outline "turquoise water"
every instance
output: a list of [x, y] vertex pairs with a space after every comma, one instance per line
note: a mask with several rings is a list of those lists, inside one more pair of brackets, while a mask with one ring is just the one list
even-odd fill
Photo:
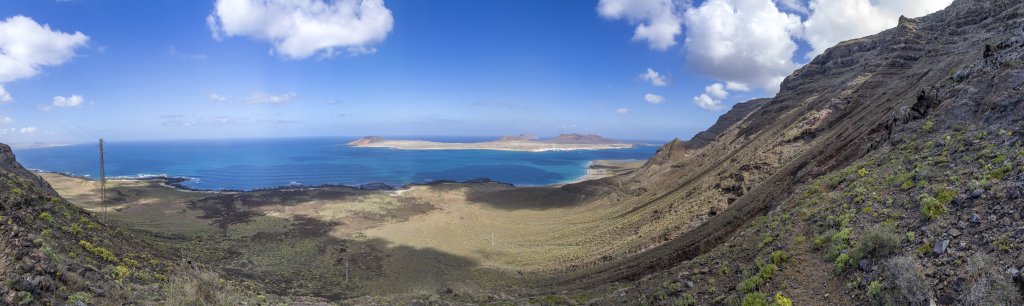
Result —
[[[180, 184], [189, 188], [209, 190], [247, 190], [299, 185], [308, 186], [335, 184], [352, 186], [373, 183], [382, 183], [394, 186], [440, 180], [463, 181], [480, 177], [522, 186], [544, 185], [568, 182], [585, 175], [588, 161], [602, 159], [648, 159], [656, 152], [656, 146], [640, 146], [629, 149], [569, 151], [561, 152], [518, 152], [475, 150], [398, 150], [379, 148], [353, 148], [344, 144], [356, 138], [298, 138], [292, 139], [196, 140], [189, 141], [107, 142], [105, 146], [107, 177], [163, 176], [189, 178]], [[26, 168], [85, 176], [99, 177], [98, 144], [82, 144], [72, 146], [15, 150], [18, 159]], [[483, 141], [495, 138], [418, 138], [437, 141]]]

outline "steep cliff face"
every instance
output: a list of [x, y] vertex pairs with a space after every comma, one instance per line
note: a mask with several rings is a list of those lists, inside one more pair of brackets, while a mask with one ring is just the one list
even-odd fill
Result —
[[21, 164], [16, 161], [14, 153], [8, 145], [0, 143], [0, 170], [10, 173], [30, 181], [40, 190], [50, 196], [57, 196], [57, 194], [48, 183], [41, 178], [24, 168]]
[[632, 174], [610, 179], [615, 190], [590, 205], [618, 211], [623, 221], [607, 230], [609, 245], [606, 251], [616, 258], [568, 275], [562, 280], [573, 288], [635, 277], [662, 270], [715, 249], [754, 218], [791, 199], [792, 194], [811, 181], [864, 160], [870, 154], [920, 136], [925, 121], [931, 129], [952, 131], [958, 126], [980, 124], [989, 129], [1019, 132], [1021, 92], [1024, 87], [1022, 31], [1024, 23], [1024, 6], [1018, 1], [957, 0], [948, 9], [917, 19], [901, 18], [897, 27], [872, 36], [847, 41], [833, 47], [785, 79], [778, 96], [758, 103], [754, 110], [720, 132], [713, 139], [701, 137], [702, 146], [689, 148], [678, 140], [665, 146], [654, 160]]

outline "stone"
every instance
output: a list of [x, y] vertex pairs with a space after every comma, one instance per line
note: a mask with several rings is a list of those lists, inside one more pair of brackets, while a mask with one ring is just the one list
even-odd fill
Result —
[[74, 305], [75, 306], [87, 306], [89, 305], [82, 301], [76, 301]]
[[870, 271], [871, 266], [869, 261], [866, 259], [861, 259], [858, 263], [858, 267], [859, 267], [861, 271], [866, 271], [864, 272]]
[[976, 224], [979, 224], [981, 220], [980, 221], [980, 216], [975, 213], [972, 213], [970, 217], [969, 222]]
[[951, 229], [949, 232], [952, 237], [959, 237], [961, 234], [962, 233], [958, 230], [954, 228], [955, 229]]
[[950, 241], [948, 240], [942, 240], [935, 244], [933, 251], [936, 255], [940, 255], [946, 252]]
[[970, 193], [969, 196], [971, 199], [975, 199], [979, 198], [984, 194], [984, 190], [982, 189], [976, 189]]
[[1006, 272], [1007, 273], [1011, 275], [1011, 277], [1016, 277], [1020, 272], [1020, 270], [1014, 267], [1011, 267], [1007, 269]]

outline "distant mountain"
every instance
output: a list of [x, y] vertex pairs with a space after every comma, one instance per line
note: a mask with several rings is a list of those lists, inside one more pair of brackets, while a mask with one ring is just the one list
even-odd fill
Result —
[[598, 135], [590, 134], [563, 134], [554, 138], [546, 141], [546, 142], [561, 144], [618, 144], [622, 143], [622, 142], [606, 138]]

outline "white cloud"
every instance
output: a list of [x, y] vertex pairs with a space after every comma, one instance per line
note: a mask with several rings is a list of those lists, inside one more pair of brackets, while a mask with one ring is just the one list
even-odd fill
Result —
[[717, 100], [711, 97], [707, 93], [699, 95], [693, 99], [694, 103], [699, 107], [706, 110], [711, 111], [718, 111], [723, 109], [724, 107], [721, 100]]
[[248, 104], [283, 104], [289, 102], [293, 100], [297, 97], [297, 94], [293, 92], [289, 92], [287, 93], [278, 95], [274, 95], [265, 93], [257, 93], [247, 98], [244, 102]]
[[598, 11], [601, 16], [610, 19], [625, 19], [631, 24], [636, 24], [633, 40], [640, 40], [647, 41], [651, 49], [663, 51], [676, 44], [675, 37], [681, 34], [681, 21], [677, 11], [676, 3], [672, 0], [601, 0], [598, 5]]
[[[19, 15], [0, 21], [0, 84], [37, 75], [42, 67], [49, 66], [55, 66], [65, 63], [75, 55], [75, 49], [84, 46], [89, 38], [80, 32], [72, 34], [52, 30], [48, 25], [40, 25], [31, 18]], [[11, 96], [0, 86], [0, 102], [11, 101]]]
[[20, 135], [21, 134], [32, 134], [36, 132], [38, 128], [34, 127], [24, 127], [19, 130]]
[[736, 91], [749, 91], [751, 90], [749, 86], [745, 84], [733, 82], [728, 82], [727, 80], [726, 84], [726, 88], [727, 90]]
[[659, 104], [665, 102], [665, 98], [662, 96], [657, 95], [648, 93], [644, 96], [644, 100], [647, 102], [654, 104]]
[[619, 108], [615, 110], [616, 113], [623, 114], [627, 114], [631, 111], [627, 108]]
[[212, 95], [211, 93], [208, 97], [209, 100], [215, 102], [223, 102], [227, 100], [227, 98], [221, 95], [214, 93]]
[[804, 23], [803, 37], [814, 49], [805, 56], [811, 58], [822, 53], [828, 48], [842, 41], [874, 34], [897, 25], [899, 16], [903, 15], [912, 18], [919, 17], [942, 9], [948, 6], [953, 0], [811, 0], [809, 6], [813, 12]]
[[53, 97], [53, 103], [52, 101], [53, 106], [60, 107], [75, 107], [80, 105], [83, 101], [83, 97], [79, 95], [74, 95], [67, 97], [57, 96]]
[[11, 117], [7, 116], [0, 118], [0, 124], [10, 124], [14, 122], [14, 121]]
[[705, 93], [714, 98], [719, 100], [727, 98], [729, 94], [725, 89], [724, 85], [720, 83], [716, 83], [705, 87]]
[[[895, 26], [900, 15], [916, 18], [939, 10], [948, 6], [954, 0], [808, 0], [732, 0], [707, 0], [702, 2], [682, 0], [601, 0], [597, 11], [604, 18], [623, 19], [637, 27], [635, 40], [646, 40], [654, 49], [665, 50], [676, 44], [675, 36], [682, 34], [680, 23], [686, 27], [684, 49], [688, 67], [698, 74], [717, 80], [716, 84], [724, 84], [725, 92], [758, 89], [769, 95], [776, 93], [782, 81], [802, 63], [793, 58], [809, 59], [841, 41], [870, 35]], [[721, 92], [705, 90], [706, 97], [697, 96], [694, 101], [706, 108], [719, 108], [722, 101]], [[813, 48], [808, 53], [797, 55], [797, 39], [805, 41]]]
[[729, 97], [729, 89], [734, 90], [743, 90], [744, 87], [736, 85], [730, 86], [729, 84], [715, 83], [705, 87], [705, 92], [693, 99], [693, 100], [696, 105], [701, 108], [710, 111], [718, 111], [724, 109], [723, 100]]
[[650, 68], [647, 68], [646, 72], [640, 76], [645, 80], [650, 82], [654, 86], [659, 87], [666, 86], [667, 82], [665, 78], [659, 73]]
[[391, 12], [384, 5], [383, 0], [339, 0], [333, 1], [313, 0], [217, 0], [212, 14], [207, 17], [207, 23], [215, 39], [236, 36], [243, 36], [272, 43], [275, 53], [294, 59], [302, 59], [317, 54], [328, 57], [333, 56], [337, 49], [344, 49], [353, 55], [371, 53], [376, 50], [371, 46], [384, 40], [393, 27], [393, 18]]
[[0, 104], [7, 103], [5, 102], [10, 102], [12, 99], [10, 95], [2, 85], [1, 83], [0, 86]]
[[799, 34], [801, 29], [801, 21], [799, 16], [781, 12], [771, 0], [708, 0], [698, 7], [690, 7], [684, 14], [684, 21], [687, 27], [687, 34], [685, 46], [688, 66], [700, 74], [739, 85], [757, 87], [772, 95], [777, 89], [782, 80], [798, 66], [791, 59], [798, 46], [791, 37]]

